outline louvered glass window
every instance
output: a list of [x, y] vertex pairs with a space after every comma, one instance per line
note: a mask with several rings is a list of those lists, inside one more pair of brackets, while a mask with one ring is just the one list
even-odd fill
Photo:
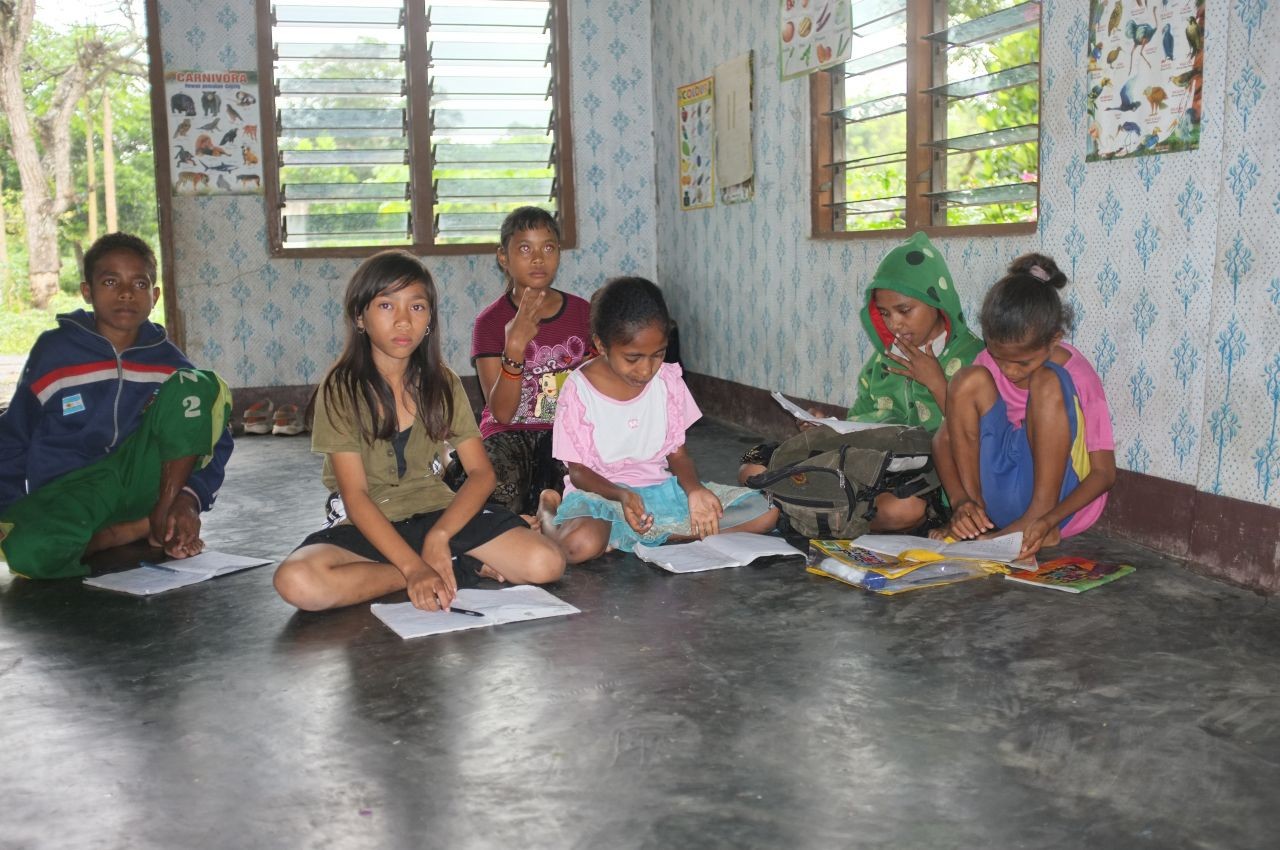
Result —
[[568, 243], [572, 240], [570, 162], [560, 134], [567, 133], [558, 71], [567, 64], [558, 53], [564, 0], [374, 0], [362, 3], [313, 0], [301, 4], [271, 3], [266, 23], [270, 31], [269, 75], [273, 110], [274, 169], [268, 168], [268, 201], [278, 209], [275, 249], [359, 249], [400, 245], [428, 251], [474, 251], [476, 243], [493, 245], [506, 212], [523, 205], [539, 205], [558, 215]]
[[935, 229], [974, 225], [1028, 225], [1036, 221], [1039, 164], [1039, 0], [854, 0], [852, 5], [853, 53], [847, 62], [818, 76], [814, 84], [814, 105], [821, 113], [820, 132], [830, 134], [815, 145], [815, 232], [832, 233], [890, 229]]

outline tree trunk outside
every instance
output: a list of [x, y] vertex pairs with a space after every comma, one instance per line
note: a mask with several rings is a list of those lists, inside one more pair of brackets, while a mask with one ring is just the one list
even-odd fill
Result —
[[85, 130], [86, 180], [86, 197], [88, 225], [87, 240], [91, 244], [98, 239], [98, 215], [96, 167], [94, 152], [92, 114], [86, 102], [85, 118], [86, 126]]
[[103, 158], [104, 194], [107, 232], [113, 233], [118, 231], [118, 226], [113, 135], [113, 119], [110, 94], [104, 92], [102, 133], [103, 137]]
[[3, 182], [4, 178], [3, 171], [0, 169], [0, 300], [6, 307], [11, 304], [16, 293], [11, 293], [10, 286], [12, 277], [9, 265], [9, 257], [7, 241], [5, 208], [3, 202]]

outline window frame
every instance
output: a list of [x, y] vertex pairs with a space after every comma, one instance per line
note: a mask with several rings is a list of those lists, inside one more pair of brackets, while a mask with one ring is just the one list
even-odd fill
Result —
[[[283, 245], [279, 180], [280, 165], [277, 138], [271, 0], [255, 0], [261, 136], [263, 152], [263, 190], [267, 215], [267, 238], [269, 255], [274, 258], [306, 258], [367, 257], [382, 250], [403, 249], [423, 256], [478, 255], [494, 253], [498, 241], [438, 244], [434, 240], [433, 160], [428, 130], [429, 114], [427, 70], [426, 0], [405, 0], [407, 106], [410, 150], [410, 209], [413, 225], [413, 241], [403, 244], [320, 247], [287, 247]], [[568, 0], [550, 0], [555, 83], [551, 106], [557, 118], [554, 145], [561, 249], [577, 248], [571, 117]]]
[[[940, 5], [945, 13], [946, 0], [906, 0], [906, 140], [907, 190], [904, 227], [842, 231], [833, 228], [830, 206], [835, 200], [835, 177], [826, 164], [835, 161], [836, 118], [823, 116], [833, 108], [834, 74], [842, 72], [843, 63], [809, 75], [811, 155], [811, 237], [817, 239], [846, 240], [885, 239], [922, 231], [931, 237], [1012, 236], [1035, 234], [1039, 228], [1040, 178], [1043, 174], [1043, 150], [1037, 142], [1037, 217], [1034, 221], [997, 224], [950, 225], [933, 223], [931, 201], [924, 193], [933, 191], [933, 167], [935, 160], [945, 161], [947, 151], [928, 147], [933, 140], [933, 123], [941, 109], [945, 116], [946, 98], [925, 93], [924, 89], [940, 83], [939, 73], [945, 73], [947, 44], [929, 42], [924, 36], [935, 31], [934, 17]], [[1039, 124], [1043, 127], [1044, 75], [1041, 62], [1037, 90]], [[1043, 6], [1038, 27], [1038, 57], [1043, 57]]]

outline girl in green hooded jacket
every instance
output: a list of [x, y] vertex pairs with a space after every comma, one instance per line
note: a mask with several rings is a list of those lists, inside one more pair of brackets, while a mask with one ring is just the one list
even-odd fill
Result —
[[[984, 346], [967, 326], [953, 279], [941, 252], [920, 231], [890, 251], [879, 264], [867, 290], [867, 301], [859, 317], [875, 350], [858, 375], [858, 394], [847, 415], [847, 420], [921, 426], [934, 433], [941, 426], [949, 379], [961, 368], [970, 364]], [[873, 531], [898, 531], [916, 528], [925, 518], [925, 502], [917, 498], [898, 499], [887, 493], [877, 498], [877, 514], [871, 525]], [[752, 447], [742, 458], [739, 481], [765, 470], [776, 443]]]

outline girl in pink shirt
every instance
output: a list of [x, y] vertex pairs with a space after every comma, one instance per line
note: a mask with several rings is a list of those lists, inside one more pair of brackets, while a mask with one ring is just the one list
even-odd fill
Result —
[[935, 436], [935, 460], [954, 512], [947, 534], [966, 540], [998, 529], [1000, 533], [1023, 532], [1023, 557], [1090, 527], [1099, 518], [1115, 480], [1114, 441], [1108, 407], [1100, 379], [1082, 353], [1061, 341], [1072, 320], [1072, 309], [1061, 302], [1058, 292], [1068, 281], [1051, 258], [1033, 253], [1016, 258], [985, 298], [980, 318], [987, 349], [953, 378], [948, 394], [944, 427]]
[[768, 532], [778, 519], [759, 493], [746, 488], [701, 482], [685, 446], [685, 430], [702, 415], [681, 377], [679, 365], [664, 363], [671, 320], [662, 295], [656, 284], [636, 276], [611, 280], [592, 299], [590, 320], [594, 347], [601, 354], [570, 374], [558, 396], [552, 444], [552, 456], [568, 465], [564, 497], [549, 488], [542, 493], [538, 512], [542, 530], [558, 542], [570, 563], [581, 563], [614, 548], [631, 551], [636, 542], [658, 545], [672, 538], [691, 539], [718, 533], [727, 507], [733, 508], [724, 530]]

